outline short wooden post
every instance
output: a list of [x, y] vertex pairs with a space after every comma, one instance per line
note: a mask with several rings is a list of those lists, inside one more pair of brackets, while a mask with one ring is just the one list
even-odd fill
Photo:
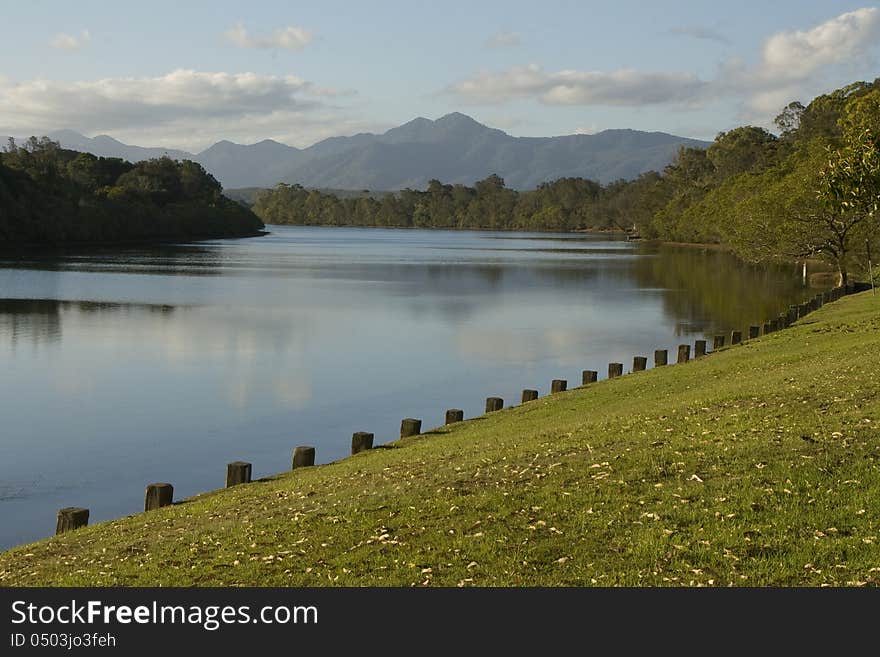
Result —
[[613, 378], [621, 376], [623, 373], [623, 363], [609, 363], [608, 370], [608, 379]]
[[59, 534], [87, 526], [89, 518], [89, 509], [77, 507], [68, 507], [58, 510], [57, 517], [56, 534]]
[[538, 391], [533, 389], [524, 389], [522, 392], [522, 403], [526, 403], [538, 399]]
[[786, 328], [789, 326], [788, 317], [787, 313], [781, 313], [777, 318], [776, 322], [777, 330], [781, 330]]
[[655, 350], [654, 355], [654, 367], [663, 366], [668, 365], [668, 350]]
[[707, 344], [705, 340], [696, 340], [694, 347], [694, 358], [699, 358], [706, 355]]
[[793, 305], [789, 307], [787, 314], [787, 320], [788, 326], [796, 322], [798, 318], [798, 307]]
[[597, 382], [598, 378], [598, 372], [591, 370], [584, 370], [582, 373], [582, 385], [585, 385]]
[[677, 364], [687, 363], [690, 358], [690, 345], [686, 344], [678, 345]]
[[447, 425], [463, 421], [463, 410], [459, 409], [448, 409], [445, 414], [445, 424]]
[[633, 372], [642, 371], [647, 370], [647, 357], [641, 356], [635, 356], [633, 359]]
[[153, 483], [146, 486], [145, 497], [144, 511], [151, 511], [166, 506], [171, 505], [173, 500], [173, 486], [168, 483]]
[[799, 318], [803, 318], [810, 312], [810, 308], [808, 303], [803, 303], [798, 306], [798, 314]]
[[252, 464], [247, 462], [238, 461], [227, 464], [226, 479], [226, 488], [240, 484], [246, 484], [251, 482], [252, 472]]
[[421, 426], [421, 419], [406, 418], [401, 421], [400, 434], [401, 438], [418, 435], [420, 434]]
[[351, 447], [351, 454], [353, 455], [373, 448], [374, 434], [370, 432], [354, 432], [352, 436]]
[[773, 332], [773, 328], [771, 322], [765, 322], [763, 325], [763, 331], [764, 335], [766, 335]]
[[760, 331], [760, 326], [749, 326], [748, 335], [749, 339], [754, 339], [759, 337]]
[[562, 392], [567, 390], [567, 380], [562, 380], [556, 379], [551, 381], [551, 394]]
[[725, 346], [725, 335], [715, 335], [713, 339], [713, 351], [717, 351]]
[[736, 345], [742, 343], [742, 335], [741, 331], [735, 330], [731, 332], [731, 345]]
[[498, 397], [488, 397], [486, 400], [486, 404], [485, 409], [486, 413], [502, 410], [503, 406], [503, 399]]
[[314, 466], [315, 460], [315, 447], [311, 446], [299, 446], [294, 449], [292, 461], [292, 469], [303, 467]]

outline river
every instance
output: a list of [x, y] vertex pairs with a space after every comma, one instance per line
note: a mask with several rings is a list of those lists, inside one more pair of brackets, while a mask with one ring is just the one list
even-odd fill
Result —
[[629, 372], [634, 357], [676, 345], [769, 319], [792, 304], [816, 293], [804, 287], [795, 267], [751, 267], [720, 251], [655, 246], [604, 236], [270, 226], [267, 237], [147, 247], [0, 254], [0, 549], [52, 535], [58, 507], [89, 507], [92, 523], [140, 512], [147, 482], [172, 482], [176, 499], [223, 486], [227, 461], [252, 461], [255, 478], [286, 470], [295, 445], [314, 444], [319, 463], [346, 457], [353, 431], [374, 431], [377, 444], [396, 439], [401, 417], [421, 417], [424, 429], [442, 424], [446, 408], [462, 408], [468, 418], [482, 413], [487, 395], [518, 403], [523, 387], [547, 393], [552, 378], [579, 385], [582, 369], [597, 369], [603, 379], [610, 361], [622, 361]]

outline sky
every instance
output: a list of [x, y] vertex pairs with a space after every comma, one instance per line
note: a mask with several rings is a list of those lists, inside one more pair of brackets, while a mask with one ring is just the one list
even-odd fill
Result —
[[127, 143], [199, 151], [221, 139], [250, 144], [268, 138], [302, 148], [330, 136], [383, 131], [419, 116], [434, 119], [457, 110], [516, 136], [548, 136], [629, 128], [707, 139], [741, 124], [773, 128], [772, 119], [792, 100], [804, 101], [857, 80], [880, 77], [880, 8], [861, 2], [817, 0], [741, 0], [732, 4], [704, 1], [543, 1], [343, 2], [154, 0], [147, 2], [92, 0], [1, 0], [3, 33], [0, 43], [0, 134], [23, 136], [70, 128], [89, 136], [108, 134]]

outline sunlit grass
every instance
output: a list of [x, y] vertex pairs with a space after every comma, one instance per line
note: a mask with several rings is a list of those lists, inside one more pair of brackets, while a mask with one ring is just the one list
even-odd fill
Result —
[[104, 523], [0, 554], [0, 585], [470, 585], [481, 586], [630, 585], [878, 585], [880, 571], [880, 298], [864, 293], [826, 306], [791, 328], [682, 366], [670, 366], [591, 385], [391, 444], [333, 464], [298, 470], [245, 486], [208, 493], [161, 510]]

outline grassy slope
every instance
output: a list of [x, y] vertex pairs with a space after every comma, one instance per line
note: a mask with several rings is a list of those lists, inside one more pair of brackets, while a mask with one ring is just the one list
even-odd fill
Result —
[[671, 366], [596, 384], [408, 439], [333, 464], [287, 473], [247, 486], [204, 494], [169, 508], [98, 525], [0, 554], [0, 584], [9, 585], [699, 585], [761, 585], [880, 584], [880, 299], [866, 293], [827, 305], [793, 327], [683, 366]]

